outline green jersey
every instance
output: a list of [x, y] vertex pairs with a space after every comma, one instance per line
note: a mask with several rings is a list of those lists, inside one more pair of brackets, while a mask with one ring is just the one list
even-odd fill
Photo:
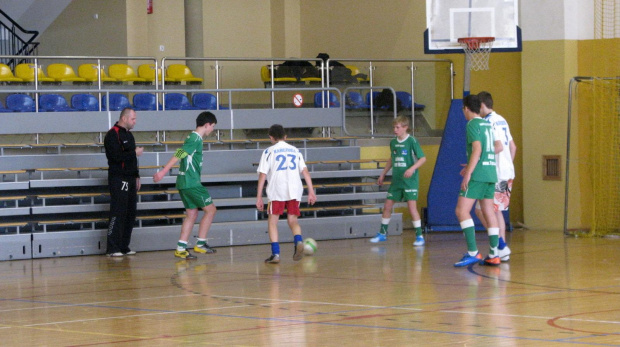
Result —
[[479, 140], [481, 147], [481, 156], [471, 176], [471, 180], [482, 182], [497, 182], [496, 162], [494, 148], [494, 140], [492, 124], [481, 118], [477, 117], [469, 120], [466, 127], [467, 139], [467, 157], [469, 162], [472, 151], [472, 143]]
[[418, 159], [422, 158], [425, 156], [418, 141], [412, 136], [408, 135], [406, 139], [401, 141], [396, 138], [391, 140], [390, 145], [392, 169], [392, 178], [391, 187], [404, 189], [409, 188], [417, 189], [419, 184], [419, 175], [417, 169], [410, 178], [404, 178], [404, 172], [416, 163]]
[[203, 139], [198, 133], [194, 132], [188, 135], [182, 147], [177, 150], [174, 155], [180, 159], [179, 175], [177, 176], [176, 185], [177, 189], [186, 189], [201, 186], [201, 174], [203, 159], [202, 153], [203, 145]]

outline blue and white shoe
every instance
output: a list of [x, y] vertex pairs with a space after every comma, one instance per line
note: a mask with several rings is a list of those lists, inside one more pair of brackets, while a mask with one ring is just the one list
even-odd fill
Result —
[[372, 243], [384, 242], [387, 241], [387, 234], [385, 234], [377, 233], [377, 235], [369, 240]]
[[414, 240], [413, 246], [423, 246], [425, 245], [425, 241], [423, 236], [419, 235], [421, 236], [417, 236], [415, 242]]
[[462, 259], [454, 264], [455, 267], [462, 267], [477, 263], [482, 260], [482, 257], [480, 253], [478, 253], [474, 256], [472, 256], [467, 253], [466, 252]]

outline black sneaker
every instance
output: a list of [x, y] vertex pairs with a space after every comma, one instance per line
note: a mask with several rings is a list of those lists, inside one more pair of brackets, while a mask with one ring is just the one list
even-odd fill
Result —
[[280, 258], [279, 254], [272, 254], [269, 258], [265, 260], [265, 263], [278, 264], [280, 262]]

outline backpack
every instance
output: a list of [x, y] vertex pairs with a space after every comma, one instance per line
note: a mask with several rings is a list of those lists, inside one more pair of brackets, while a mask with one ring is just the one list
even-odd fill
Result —
[[[394, 111], [394, 106], [393, 99], [394, 101], [394, 96], [393, 92], [389, 89], [383, 89], [378, 95], [374, 101], [374, 105], [378, 108], [390, 111]], [[397, 97], [396, 101], [397, 111], [400, 111], [404, 108], [401, 102]]]

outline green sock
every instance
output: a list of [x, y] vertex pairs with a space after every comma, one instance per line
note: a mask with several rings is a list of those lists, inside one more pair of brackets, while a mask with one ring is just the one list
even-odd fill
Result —
[[490, 250], [489, 254], [494, 255], [492, 256], [497, 256], [498, 254], [499, 236], [497, 235], [489, 235]]
[[389, 224], [381, 224], [381, 227], [379, 233], [383, 235], [387, 234]]
[[477, 247], [475, 237], [475, 228], [473, 225], [472, 227], [468, 227], [463, 229], [464, 234], [466, 239], [467, 247], [469, 252], [475, 252], [477, 251]]
[[186, 250], [187, 246], [187, 242], [186, 242], [179, 240], [177, 244], [177, 251], [182, 251]]
[[417, 227], [416, 229], [415, 227], [416, 235], [417, 236], [422, 236], [422, 231], [421, 227]]
[[206, 239], [204, 239], [198, 238], [197, 241], [197, 246], [201, 246], [206, 244]]

